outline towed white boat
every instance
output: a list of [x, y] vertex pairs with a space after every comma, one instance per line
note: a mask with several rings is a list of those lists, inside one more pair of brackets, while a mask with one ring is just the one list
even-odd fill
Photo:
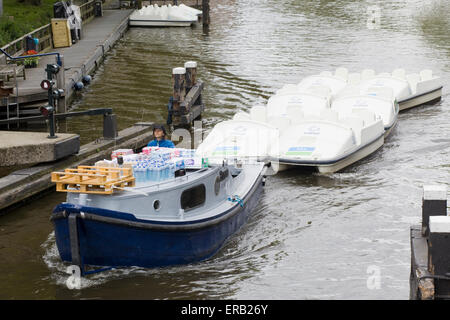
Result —
[[441, 99], [443, 86], [441, 77], [433, 75], [433, 70], [425, 69], [417, 73], [407, 74], [405, 70], [400, 68], [396, 69], [391, 73], [385, 72], [377, 74], [373, 69], [366, 69], [359, 73], [346, 73], [345, 68], [341, 68], [341, 76], [347, 80], [348, 86], [342, 91], [350, 90], [354, 91], [359, 90], [360, 94], [364, 94], [369, 93], [375, 89], [379, 89], [388, 88], [392, 90], [394, 99], [398, 102], [400, 111], [424, 104], [436, 102]]
[[270, 161], [275, 171], [284, 170], [291, 166], [312, 167], [323, 173], [336, 172], [376, 151], [384, 142], [384, 128], [382, 120], [368, 110], [354, 109], [351, 114], [339, 119], [339, 113], [327, 108], [323, 108], [318, 115], [314, 114], [303, 113], [301, 108], [297, 106], [289, 106], [285, 115], [269, 115], [269, 109], [263, 106], [254, 106], [249, 113], [238, 112], [233, 119], [217, 124], [198, 148], [197, 154], [219, 163], [226, 158], [245, 160], [251, 159], [266, 162]]
[[390, 88], [373, 88], [366, 94], [361, 94], [358, 92], [349, 92], [343, 93], [332, 102], [331, 106], [331, 110], [338, 112], [342, 116], [349, 115], [356, 110], [368, 110], [373, 113], [382, 120], [386, 137], [389, 135], [397, 123], [399, 110], [399, 103], [394, 99], [392, 91]]
[[279, 142], [278, 153], [269, 154], [271, 160], [279, 163], [279, 170], [283, 170], [291, 166], [313, 167], [322, 173], [332, 173], [340, 170], [373, 153], [384, 144], [384, 127], [381, 119], [377, 118], [375, 114], [367, 110], [359, 109], [352, 110], [351, 114], [340, 115], [334, 111], [327, 109], [322, 111], [321, 117], [307, 115], [296, 123], [288, 125], [286, 129], [281, 132]]
[[196, 155], [208, 159], [209, 164], [216, 164], [220, 165], [224, 160], [231, 161], [237, 160], [254, 162], [255, 161], [267, 162], [271, 148], [275, 148], [279, 138], [279, 130], [273, 125], [258, 120], [258, 112], [262, 110], [254, 107], [252, 116], [243, 112], [238, 112], [232, 120], [225, 121], [218, 123], [203, 141], [197, 149]]
[[438, 77], [432, 76], [431, 70], [425, 70], [416, 75], [405, 75], [404, 69], [396, 69], [392, 74], [384, 73], [376, 75], [373, 70], [367, 69], [360, 73], [350, 73], [344, 68], [338, 68], [335, 73], [327, 72], [307, 77], [297, 84], [287, 84], [270, 97], [266, 106], [254, 106], [249, 113], [238, 112], [233, 119], [216, 125], [198, 150], [204, 157], [219, 156], [231, 156], [238, 159], [253, 158], [262, 161], [271, 161], [274, 166], [280, 170], [293, 166], [313, 167], [322, 173], [330, 173], [338, 171], [375, 152], [383, 145], [384, 139], [392, 130], [397, 122], [399, 110], [440, 99], [442, 86]]
[[155, 4], [155, 5], [144, 6], [143, 8], [135, 11], [130, 15], [129, 22], [129, 26], [154, 27], [169, 26], [186, 27], [198, 22], [198, 17], [202, 12], [202, 11], [189, 7], [183, 4], [179, 6], [165, 5], [159, 6]]

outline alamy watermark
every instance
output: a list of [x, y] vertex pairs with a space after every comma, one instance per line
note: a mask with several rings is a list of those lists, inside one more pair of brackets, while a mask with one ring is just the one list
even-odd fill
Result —
[[207, 158], [210, 164], [219, 164], [226, 160], [229, 165], [237, 161], [241, 164], [251, 164], [257, 161], [270, 161], [273, 170], [267, 171], [265, 175], [271, 175], [276, 173], [279, 163], [278, 159], [280, 139], [279, 130], [265, 127], [258, 128], [241, 125], [224, 125], [214, 127], [216, 130], [211, 131], [207, 137], [204, 137], [204, 131], [202, 125], [202, 121], [194, 121], [194, 125], [192, 129], [178, 128], [174, 130], [171, 135], [171, 139], [177, 148], [197, 149], [197, 156]]
[[70, 275], [66, 281], [66, 287], [72, 290], [73, 289], [81, 289], [81, 270], [79, 266], [75, 265], [67, 266], [66, 273], [70, 274]]
[[368, 29], [379, 29], [381, 24], [381, 9], [380, 7], [376, 5], [372, 5], [367, 8], [367, 22], [366, 24]]
[[367, 267], [366, 273], [369, 275], [366, 282], [367, 288], [370, 290], [377, 290], [381, 289], [381, 268], [375, 265], [371, 265]]

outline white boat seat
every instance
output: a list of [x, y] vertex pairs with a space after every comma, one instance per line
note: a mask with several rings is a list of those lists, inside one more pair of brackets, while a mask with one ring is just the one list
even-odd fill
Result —
[[307, 109], [304, 113], [304, 120], [322, 120], [321, 116], [317, 113], [313, 113], [309, 112], [308, 111]]
[[408, 82], [410, 86], [413, 93], [415, 93], [417, 90], [417, 83], [421, 81], [421, 77], [419, 74], [415, 73], [407, 75], [406, 74], [406, 79]]
[[300, 122], [304, 118], [304, 114], [301, 107], [293, 105], [288, 105], [286, 110], [288, 118], [290, 119], [292, 124], [295, 124]]
[[392, 73], [392, 77], [398, 78], [404, 80], [406, 79], [406, 73], [404, 69], [398, 68], [399, 69], [395, 69]]
[[361, 80], [367, 80], [373, 78], [375, 75], [375, 71], [372, 69], [364, 69], [361, 73]]
[[354, 115], [361, 118], [363, 121], [363, 125], [364, 127], [367, 126], [376, 121], [376, 115], [372, 112], [369, 111], [369, 110], [361, 108], [353, 108], [352, 113]]
[[267, 110], [265, 106], [255, 105], [257, 106], [253, 106], [250, 111], [250, 116], [251, 120], [255, 121], [264, 122], [264, 124], [267, 120]]
[[320, 76], [329, 77], [333, 76], [332, 72], [328, 71], [324, 71], [320, 73]]
[[364, 121], [360, 118], [362, 117], [354, 116], [348, 116], [340, 120], [340, 124], [341, 123], [351, 128], [354, 132], [356, 140], [356, 143], [359, 144], [361, 143], [361, 131], [364, 126]]
[[356, 85], [360, 83], [361, 81], [361, 74], [359, 73], [350, 73], [348, 76], [348, 84], [352, 85]]
[[291, 94], [297, 94], [299, 91], [297, 87], [297, 85], [293, 84], [285, 84], [282, 88], [277, 90], [276, 93], [276, 95]]
[[306, 90], [302, 90], [306, 93], [309, 93], [317, 95], [323, 97], [330, 98], [332, 93], [331, 94], [331, 89], [328, 87], [320, 85], [311, 85], [313, 86], [309, 86]]
[[349, 85], [346, 87], [340, 92], [335, 96], [334, 100], [336, 100], [340, 98], [351, 96], [357, 96], [361, 94], [360, 92], [360, 88], [358, 86], [354, 85]]
[[273, 126], [279, 129], [279, 130], [283, 130], [287, 128], [291, 125], [291, 122], [289, 118], [288, 117], [280, 116], [273, 116], [268, 119], [268, 123]]
[[375, 95], [382, 98], [390, 100], [392, 100], [394, 95], [393, 90], [392, 88], [388, 87], [369, 87], [366, 92], [369, 95]]
[[420, 72], [421, 81], [431, 80], [432, 78], [432, 70], [426, 69]]
[[233, 116], [233, 120], [251, 120], [251, 118], [249, 114], [245, 112], [238, 112]]
[[337, 68], [335, 72], [335, 76], [340, 78], [346, 81], [347, 81], [348, 77], [348, 69], [347, 69], [343, 67], [338, 67], [340, 68]]
[[330, 109], [323, 109], [320, 111], [320, 115], [322, 119], [327, 121], [336, 122], [338, 121], [338, 114], [337, 112]]
[[387, 72], [383, 72], [379, 74], [376, 76], [383, 77], [391, 77], [393, 76], [389, 73]]

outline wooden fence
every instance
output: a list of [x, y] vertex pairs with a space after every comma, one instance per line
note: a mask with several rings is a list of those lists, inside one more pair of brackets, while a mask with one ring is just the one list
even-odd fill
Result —
[[[16, 57], [22, 55], [26, 50], [26, 39], [28, 36], [39, 39], [39, 52], [44, 53], [49, 51], [53, 48], [52, 37], [52, 28], [50, 23], [39, 28], [34, 30], [18, 39], [15, 40], [2, 47], [9, 55]], [[96, 1], [94, 0], [89, 1], [80, 5], [80, 12], [83, 25], [91, 21], [95, 16], [94, 6]], [[6, 58], [4, 54], [0, 54], [0, 64], [6, 63]]]
[[[1, 48], [12, 56], [18, 56], [24, 53], [26, 49], [26, 39], [29, 35], [33, 38], [39, 38], [39, 52], [44, 53], [50, 51], [52, 48], [52, 41], [51, 24], [47, 24], [25, 35], [20, 38], [13, 41]], [[0, 57], [5, 60], [3, 53]]]
[[79, 6], [80, 8], [80, 10], [82, 22], [83, 25], [89, 22], [94, 18], [95, 14], [94, 10], [95, 4], [96, 1], [94, 0], [90, 1], [89, 1]]

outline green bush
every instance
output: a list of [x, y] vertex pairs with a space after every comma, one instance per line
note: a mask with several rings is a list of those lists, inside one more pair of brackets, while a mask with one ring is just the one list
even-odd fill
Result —
[[0, 18], [0, 47], [2, 47], [8, 43], [17, 39], [37, 28], [49, 23], [53, 15], [53, 4], [58, 0], [4, 0], [3, 3], [4, 6], [3, 11], [4, 16]]

